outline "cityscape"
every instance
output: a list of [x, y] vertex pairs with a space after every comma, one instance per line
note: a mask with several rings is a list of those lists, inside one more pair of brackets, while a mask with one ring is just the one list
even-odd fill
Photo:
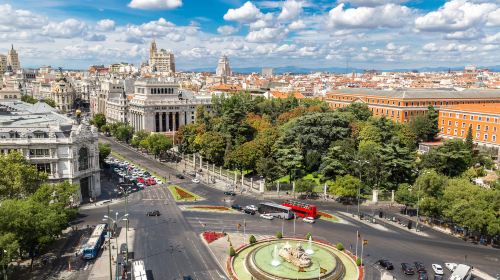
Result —
[[398, 0], [220, 0], [0, 1], [0, 274], [2, 279], [113, 280], [301, 280], [500, 279], [500, 17], [500, 1], [452, 0], [426, 1]]

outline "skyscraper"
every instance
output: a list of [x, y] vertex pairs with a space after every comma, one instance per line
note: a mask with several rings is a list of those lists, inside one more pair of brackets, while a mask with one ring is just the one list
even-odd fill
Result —
[[8, 53], [7, 58], [7, 66], [10, 66], [13, 72], [14, 72], [20, 69], [20, 64], [17, 52], [14, 49], [12, 44], [11, 48]]
[[168, 72], [175, 73], [175, 60], [174, 55], [172, 51], [168, 51], [164, 49], [157, 50], [157, 47], [154, 38], [150, 45], [149, 64], [150, 68], [152, 72]]
[[219, 60], [216, 70], [216, 76], [223, 77], [231, 76], [231, 70], [227, 56], [223, 55]]

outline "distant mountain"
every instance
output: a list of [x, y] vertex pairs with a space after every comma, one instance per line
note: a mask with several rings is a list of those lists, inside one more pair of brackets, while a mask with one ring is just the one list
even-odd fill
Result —
[[[352, 68], [348, 68], [348, 71], [343, 67], [312, 68], [308, 68], [292, 66], [286, 66], [284, 67], [280, 67], [272, 68], [275, 74], [291, 73], [300, 74], [305, 74], [317, 72], [343, 73], [350, 72], [362, 73], [367, 69]], [[418, 68], [412, 68], [390, 69], [374, 69], [380, 72], [408, 72], [412, 71], [425, 72], [446, 72], [450, 70], [453, 71], [459, 71], [464, 69], [464, 67], [422, 67]], [[254, 73], [261, 73], [263, 67], [246, 67], [244, 68], [233, 68], [232, 71], [236, 73], [241, 73], [245, 74]], [[183, 71], [206, 72], [215, 72], [215, 68], [211, 67], [207, 67], [203, 68], [198, 68], [185, 70]], [[478, 66], [478, 68], [487, 68], [493, 72], [500, 72], [500, 65], [494, 65], [492, 66]]]

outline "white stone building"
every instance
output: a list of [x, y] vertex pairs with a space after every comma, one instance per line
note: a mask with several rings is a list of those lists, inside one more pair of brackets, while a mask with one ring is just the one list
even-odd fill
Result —
[[172, 51], [168, 51], [163, 49], [157, 50], [156, 42], [153, 40], [150, 45], [149, 64], [150, 72], [154, 72], [175, 73], [175, 60], [174, 55]]
[[11, 48], [8, 53], [7, 58], [7, 65], [8, 67], [9, 65], [12, 70], [12, 72], [16, 72], [17, 70], [21, 69], [20, 63], [17, 51], [15, 50], [14, 49], [12, 44]]
[[195, 116], [196, 108], [199, 104], [205, 106], [208, 111], [211, 109], [211, 96], [195, 96], [189, 91], [180, 90], [177, 82], [172, 79], [146, 79], [135, 81], [135, 92], [133, 97], [130, 101], [128, 115], [130, 124], [137, 130], [144, 130], [152, 132], [160, 132], [177, 131], [180, 126], [195, 122]]
[[0, 54], [0, 75], [5, 73], [6, 71], [7, 73], [7, 56]]
[[0, 153], [6, 153], [15, 150], [23, 154], [29, 161], [37, 166], [38, 170], [46, 172], [50, 182], [68, 181], [80, 186], [79, 191], [80, 201], [87, 201], [92, 197], [97, 197], [101, 194], [100, 181], [100, 173], [98, 152], [98, 134], [95, 127], [84, 124], [78, 124], [70, 118], [57, 113], [55, 109], [42, 102], [38, 102], [34, 105], [19, 101], [0, 101]]
[[226, 77], [231, 76], [232, 73], [231, 70], [227, 56], [224, 55], [219, 59], [218, 64], [216, 70], [216, 76], [221, 77]]

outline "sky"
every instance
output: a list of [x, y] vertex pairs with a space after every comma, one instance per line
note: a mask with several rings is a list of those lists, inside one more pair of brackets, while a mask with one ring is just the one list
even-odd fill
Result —
[[467, 65], [500, 65], [500, 0], [328, 0], [162, 0], [0, 0], [0, 54], [6, 54], [12, 43], [18, 52], [23, 67], [38, 67], [44, 65], [69, 69], [87, 69], [89, 65], [126, 62], [138, 65], [147, 59], [150, 41], [155, 39], [159, 48], [172, 50], [175, 55], [177, 69], [215, 68], [220, 55], [228, 55], [232, 68], [294, 66], [303, 68], [352, 67], [364, 69], [385, 69], [435, 67], [453, 67]]

